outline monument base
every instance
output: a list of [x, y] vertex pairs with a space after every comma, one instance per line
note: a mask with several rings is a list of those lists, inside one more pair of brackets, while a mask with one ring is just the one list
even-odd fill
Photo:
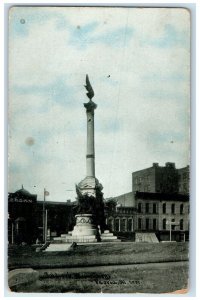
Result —
[[88, 243], [109, 242], [118, 242], [122, 241], [112, 234], [114, 233], [109, 232], [109, 230], [105, 230], [102, 234], [95, 223], [94, 216], [93, 214], [78, 214], [75, 216], [76, 220], [76, 224], [74, 227], [73, 231], [72, 231], [67, 234], [63, 234], [59, 237], [55, 237], [49, 246], [45, 251], [66, 251], [70, 250], [73, 243], [81, 244], [84, 243]]
[[73, 231], [69, 234], [71, 235], [66, 236], [66, 241], [69, 242], [92, 242], [96, 242], [100, 240], [99, 235], [98, 229], [96, 223], [95, 225], [94, 215], [92, 214], [78, 214], [75, 216], [76, 220], [76, 226], [75, 224]]
[[74, 237], [93, 236], [98, 236], [98, 230], [96, 224], [95, 226], [94, 216], [91, 214], [79, 214], [75, 216], [76, 220], [76, 225], [75, 225], [73, 230], [70, 234]]

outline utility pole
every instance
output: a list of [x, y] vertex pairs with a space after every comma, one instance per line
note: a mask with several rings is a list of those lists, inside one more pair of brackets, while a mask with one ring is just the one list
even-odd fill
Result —
[[47, 196], [49, 196], [49, 192], [44, 188], [44, 192], [43, 207], [43, 242], [46, 243], [46, 238], [47, 234], [46, 230], [47, 232], [47, 210], [45, 210], [46, 195]]
[[12, 221], [11, 226], [11, 244], [14, 244], [14, 225]]
[[45, 188], [44, 187], [44, 191], [43, 204], [43, 242], [45, 243], [46, 242], [45, 239], [45, 234], [46, 236], [45, 231], [45, 221], [46, 223], [45, 218], [45, 198], [46, 194], [45, 196], [46, 192]]

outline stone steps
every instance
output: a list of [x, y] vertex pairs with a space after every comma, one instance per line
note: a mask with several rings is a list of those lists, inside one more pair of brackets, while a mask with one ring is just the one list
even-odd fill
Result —
[[62, 243], [58, 244], [56, 243], [52, 243], [52, 245], [51, 243], [45, 251], [47, 252], [62, 251], [66, 251], [70, 250], [70, 249], [72, 245], [72, 243]]
[[109, 230], [105, 230], [104, 233], [101, 234], [101, 241], [104, 242], [116, 242], [114, 241], [119, 242], [121, 242], [121, 240], [116, 237], [118, 236], [114, 236], [113, 233], [112, 234]]
[[114, 236], [113, 233], [102, 233], [101, 236], [102, 237], [106, 236], [104, 237], [113, 236]]
[[115, 240], [119, 239], [115, 236], [111, 236], [109, 237], [101, 237], [101, 241], [106, 240]]
[[75, 236], [77, 235], [72, 236], [68, 235], [70, 236], [67, 236], [65, 240], [67, 241], [65, 242], [71, 242], [82, 243], [86, 243], [97, 242], [97, 239], [95, 235], [91, 235], [87, 236], [89, 235], [81, 236]]
[[77, 232], [80, 234], [76, 234], [76, 231], [70, 232], [67, 233], [69, 234], [63, 234], [62, 233], [60, 237], [55, 237], [52, 242], [50, 246], [48, 247], [46, 251], [67, 251], [68, 247], [67, 245], [74, 243], [84, 244], [87, 243], [109, 242], [120, 242], [122, 241], [116, 237], [118, 236], [114, 236], [109, 230], [105, 230], [98, 238], [98, 236], [93, 234], [89, 235], [83, 233], [87, 233], [85, 231], [81, 232], [83, 231]]
[[109, 239], [102, 239], [101, 241], [102, 243], [107, 242], [121, 242], [121, 240], [119, 239], [113, 239], [109, 238], [111, 239], [107, 238]]

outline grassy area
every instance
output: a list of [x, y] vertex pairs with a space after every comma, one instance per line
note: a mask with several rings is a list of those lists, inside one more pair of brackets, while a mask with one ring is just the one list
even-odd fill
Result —
[[140, 263], [142, 263], [176, 261], [181, 261], [188, 260], [188, 243], [160, 243], [156, 244], [146, 243], [138, 243], [129, 242], [125, 243], [95, 244], [91, 245], [78, 245], [74, 250], [67, 252], [35, 252], [35, 247], [21, 246], [10, 246], [8, 250], [8, 265], [9, 269], [29, 267], [36, 269], [53, 268], [76, 267], [97, 266], [122, 265]]
[[20, 290], [26, 292], [61, 293], [167, 293], [177, 291], [175, 290], [187, 289], [188, 275], [188, 262], [175, 262], [171, 263], [161, 263], [133, 265], [129, 266], [107, 266], [84, 268], [40, 270], [39, 269], [40, 277], [39, 281], [35, 287], [26, 287], [25, 290]]

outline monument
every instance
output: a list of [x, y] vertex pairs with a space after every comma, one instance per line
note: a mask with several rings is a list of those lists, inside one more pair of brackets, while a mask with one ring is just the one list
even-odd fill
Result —
[[[87, 124], [87, 142], [86, 165], [86, 176], [76, 187], [77, 198], [78, 202], [76, 216], [75, 214], [76, 223], [72, 231], [67, 234], [62, 234], [61, 237], [54, 238], [54, 244], [50, 244], [46, 251], [59, 251], [59, 249], [67, 249], [64, 245], [64, 243], [70, 243], [74, 242], [81, 243], [108, 242], [116, 241], [119, 242], [120, 240], [106, 229], [104, 214], [104, 210], [103, 193], [102, 194], [103, 187], [102, 185], [95, 176], [95, 150], [94, 127], [94, 111], [98, 106], [91, 100], [94, 96], [94, 92], [92, 87], [90, 83], [88, 75], [86, 75], [86, 83], [85, 87], [87, 90], [87, 95], [89, 99], [88, 103], [84, 103], [84, 107], [86, 108]], [[55, 246], [55, 243], [60, 245]]]
[[102, 191], [103, 187], [95, 176], [95, 153], [94, 130], [94, 112], [97, 106], [92, 100], [94, 96], [94, 92], [92, 87], [90, 83], [88, 75], [86, 75], [86, 83], [85, 87], [87, 91], [87, 96], [89, 100], [84, 106], [86, 110], [87, 122], [87, 141], [86, 164], [86, 176], [76, 187], [78, 203], [76, 219], [76, 225], [71, 233], [72, 237], [78, 240], [87, 241], [87, 242], [91, 241], [93, 242], [101, 240], [101, 232], [105, 231], [104, 214], [104, 210], [103, 195]]

